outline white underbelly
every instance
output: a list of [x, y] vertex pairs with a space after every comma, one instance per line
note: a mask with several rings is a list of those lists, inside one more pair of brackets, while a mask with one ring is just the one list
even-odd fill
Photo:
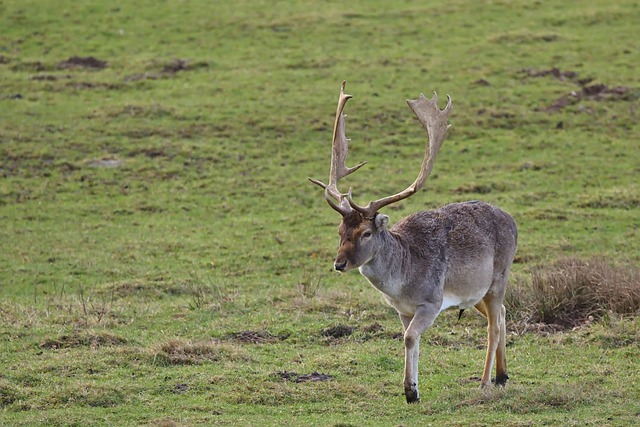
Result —
[[468, 296], [465, 298], [456, 295], [444, 293], [443, 295], [443, 299], [440, 311], [441, 312], [450, 308], [466, 309], [471, 307], [477, 304], [481, 299], [483, 295], [475, 296], [477, 295]]

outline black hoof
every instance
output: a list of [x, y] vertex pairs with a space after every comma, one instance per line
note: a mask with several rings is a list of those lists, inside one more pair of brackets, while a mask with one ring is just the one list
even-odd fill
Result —
[[417, 403], [421, 402], [417, 391], [413, 390], [405, 390], [405, 396], [408, 404]]
[[496, 376], [495, 382], [496, 386], [505, 386], [509, 377], [505, 372], [504, 374], [500, 374]]

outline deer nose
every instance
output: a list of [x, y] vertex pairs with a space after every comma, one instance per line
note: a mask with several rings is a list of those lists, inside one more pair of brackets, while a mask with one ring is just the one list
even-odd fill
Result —
[[345, 267], [346, 269], [347, 261], [337, 261], [337, 259], [334, 263], [334, 266], [335, 270], [340, 271], [344, 271]]

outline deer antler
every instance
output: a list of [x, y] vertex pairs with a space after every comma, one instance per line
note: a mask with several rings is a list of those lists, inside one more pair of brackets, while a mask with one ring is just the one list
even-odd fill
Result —
[[[337, 188], [337, 184], [340, 179], [356, 171], [367, 162], [363, 162], [353, 167], [346, 167], [345, 162], [348, 152], [348, 140], [345, 135], [345, 123], [343, 111], [346, 103], [352, 96], [344, 93], [346, 81], [343, 81], [334, 125], [333, 140], [333, 146], [329, 181], [328, 185], [312, 178], [308, 180], [323, 188], [325, 197], [330, 206], [344, 216], [354, 209], [369, 218], [373, 217], [381, 208], [409, 197], [416, 193], [422, 186], [431, 172], [436, 156], [444, 141], [449, 127], [448, 118], [452, 108], [451, 98], [447, 95], [448, 103], [444, 109], [440, 110], [437, 103], [437, 93], [430, 101], [422, 93], [417, 100], [406, 100], [409, 106], [423, 126], [427, 134], [427, 142], [423, 162], [417, 178], [410, 186], [401, 192], [384, 198], [373, 201], [364, 207], [357, 205], [352, 198], [351, 189], [346, 193], [340, 192]], [[337, 205], [333, 200], [338, 201]]]
[[[353, 167], [347, 167], [345, 163], [348, 152], [348, 143], [350, 139], [346, 138], [345, 131], [345, 115], [343, 111], [347, 101], [353, 97], [344, 93], [346, 81], [343, 81], [340, 93], [334, 125], [330, 174], [328, 185], [321, 182], [321, 181], [309, 178], [310, 181], [323, 188], [325, 197], [330, 206], [344, 216], [352, 210], [348, 200], [350, 198], [350, 189], [348, 193], [341, 193], [337, 188], [337, 184], [340, 179], [354, 172], [367, 163], [363, 162]], [[337, 200], [339, 204], [335, 203], [332, 198]]]
[[445, 139], [447, 131], [450, 126], [448, 123], [448, 117], [452, 109], [452, 99], [447, 95], [448, 101], [446, 107], [442, 110], [439, 109], [437, 102], [437, 95], [435, 91], [433, 97], [430, 101], [422, 93], [417, 100], [407, 100], [407, 103], [423, 126], [427, 134], [427, 142], [425, 150], [425, 154], [421, 168], [417, 178], [408, 188], [401, 192], [387, 197], [370, 202], [367, 206], [363, 207], [357, 205], [352, 199], [350, 192], [348, 195], [348, 200], [351, 207], [359, 211], [366, 217], [373, 217], [381, 208], [409, 197], [416, 193], [423, 185], [427, 178], [430, 174], [437, 154]]

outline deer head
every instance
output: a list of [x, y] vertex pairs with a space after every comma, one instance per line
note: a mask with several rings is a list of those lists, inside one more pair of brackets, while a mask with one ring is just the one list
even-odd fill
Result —
[[389, 220], [386, 215], [379, 214], [379, 210], [384, 207], [410, 197], [422, 187], [431, 171], [437, 154], [444, 141], [449, 126], [448, 117], [452, 108], [451, 99], [448, 95], [448, 103], [444, 109], [440, 110], [437, 103], [437, 93], [430, 101], [422, 93], [417, 100], [407, 100], [408, 104], [426, 131], [427, 135], [427, 142], [423, 161], [416, 180], [404, 190], [396, 194], [372, 201], [365, 206], [360, 206], [353, 201], [351, 189], [346, 193], [341, 192], [337, 187], [339, 180], [361, 168], [367, 162], [362, 162], [353, 167], [347, 167], [345, 162], [348, 152], [348, 139], [345, 134], [345, 115], [343, 111], [347, 101], [353, 97], [345, 93], [346, 81], [343, 80], [334, 125], [330, 172], [328, 184], [309, 177], [310, 181], [324, 189], [324, 196], [330, 206], [344, 217], [339, 227], [340, 241], [339, 251], [334, 264], [336, 270], [344, 271], [364, 265], [375, 255], [376, 241], [381, 237], [381, 231], [386, 229]]

